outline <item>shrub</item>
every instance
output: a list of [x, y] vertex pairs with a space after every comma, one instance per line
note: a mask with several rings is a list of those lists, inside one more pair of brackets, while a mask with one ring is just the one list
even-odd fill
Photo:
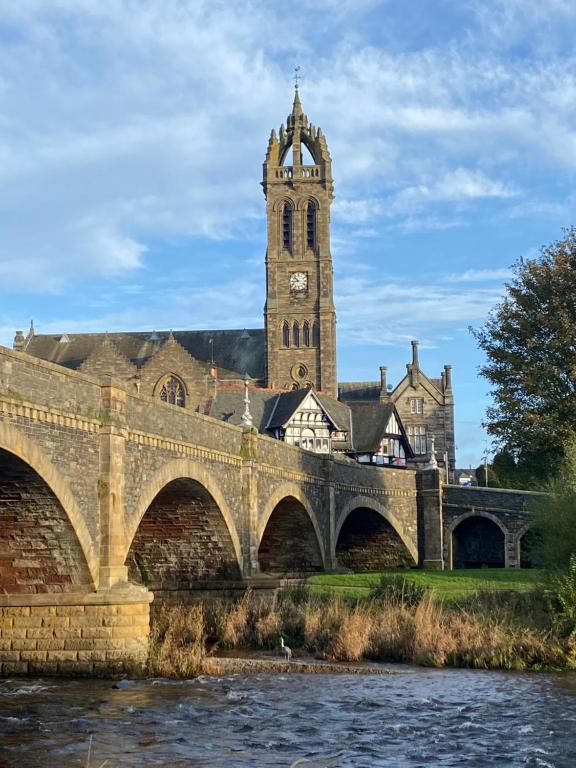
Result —
[[418, 605], [422, 600], [429, 590], [422, 586], [397, 574], [392, 575], [382, 574], [379, 585], [373, 589], [370, 596], [375, 600], [382, 600], [392, 605], [409, 607]]

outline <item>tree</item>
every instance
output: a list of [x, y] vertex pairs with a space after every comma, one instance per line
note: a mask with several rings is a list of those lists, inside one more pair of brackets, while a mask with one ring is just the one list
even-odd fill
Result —
[[491, 313], [484, 327], [473, 332], [480, 347], [487, 355], [487, 362], [481, 369], [481, 374], [491, 383], [494, 405], [487, 410], [487, 428], [498, 444], [512, 455], [520, 474], [528, 485], [540, 483], [552, 474], [562, 456], [562, 447], [576, 431], [576, 227], [564, 231], [563, 238], [542, 249], [538, 259], [520, 259], [513, 267], [514, 276], [506, 286], [506, 297]]
[[533, 554], [537, 564], [549, 570], [568, 570], [571, 560], [576, 554], [576, 439], [572, 438], [564, 448], [564, 457], [556, 474], [545, 486], [546, 494], [537, 503], [534, 515], [534, 531], [535, 546]]
[[501, 486], [500, 480], [491, 464], [487, 464], [481, 463], [475, 470], [475, 474], [478, 486], [485, 487], [491, 487], [496, 488]]

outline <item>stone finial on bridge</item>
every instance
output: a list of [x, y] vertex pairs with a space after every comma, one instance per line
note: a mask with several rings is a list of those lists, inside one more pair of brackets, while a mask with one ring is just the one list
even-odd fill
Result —
[[244, 401], [244, 412], [241, 418], [240, 423], [243, 427], [252, 427], [253, 423], [253, 419], [250, 410], [250, 405], [249, 390], [248, 388], [250, 379], [247, 373], [245, 374], [244, 383], [245, 392]]

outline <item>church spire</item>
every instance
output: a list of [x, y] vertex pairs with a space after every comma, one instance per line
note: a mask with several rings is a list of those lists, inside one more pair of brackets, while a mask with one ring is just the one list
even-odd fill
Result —
[[303, 115], [303, 111], [299, 95], [298, 83], [295, 86], [295, 92], [293, 105], [292, 112], [292, 116], [295, 118], [299, 117]]

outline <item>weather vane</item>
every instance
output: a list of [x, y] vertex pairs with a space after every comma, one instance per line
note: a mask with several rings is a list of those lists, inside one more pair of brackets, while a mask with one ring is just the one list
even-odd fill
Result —
[[301, 67], [299, 66], [295, 66], [294, 69], [295, 74], [293, 78], [295, 82], [295, 89], [298, 90], [299, 85], [299, 81], [302, 77], [299, 73], [301, 69]]

